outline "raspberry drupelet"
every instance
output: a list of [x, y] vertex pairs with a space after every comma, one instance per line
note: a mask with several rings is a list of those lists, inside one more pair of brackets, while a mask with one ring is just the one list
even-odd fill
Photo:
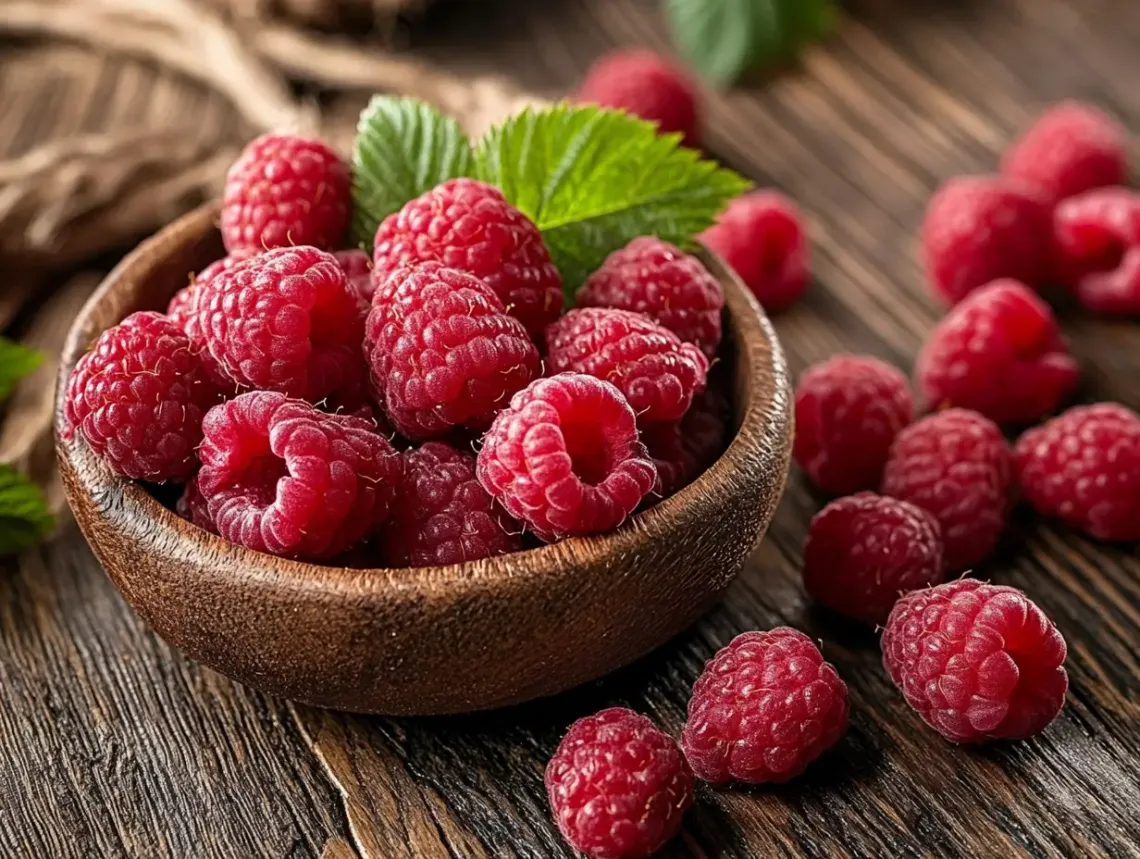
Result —
[[718, 458], [724, 450], [729, 421], [729, 405], [723, 396], [710, 388], [695, 396], [691, 407], [679, 421], [648, 424], [641, 429], [641, 436], [658, 472], [658, 484], [654, 491], [662, 498], [666, 498], [688, 485]]
[[176, 502], [175, 511], [180, 517], [202, 529], [214, 534], [218, 533], [216, 525], [209, 513], [207, 501], [201, 492], [198, 483], [197, 477], [193, 477], [187, 482], [182, 494]]
[[359, 296], [365, 306], [369, 306], [374, 290], [371, 274], [372, 270], [372, 261], [368, 254], [358, 249], [339, 250], [333, 254], [345, 274], [352, 291]]
[[1081, 303], [1089, 309], [1099, 313], [1140, 315], [1140, 194], [1125, 188], [1104, 188], [1067, 199], [1055, 209], [1053, 219], [1054, 243], [1063, 275]]

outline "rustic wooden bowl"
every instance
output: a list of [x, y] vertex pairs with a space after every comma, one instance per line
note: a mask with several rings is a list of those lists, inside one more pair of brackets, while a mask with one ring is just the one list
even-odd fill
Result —
[[[634, 518], [613, 535], [571, 540], [521, 553], [458, 566], [414, 569], [344, 569], [283, 560], [230, 544], [183, 521], [140, 486], [112, 475], [81, 440], [65, 442], [58, 437], [63, 407], [56, 401], [57, 449], [69, 501], [84, 535], [125, 599], [166, 640], [194, 658], [243, 683], [272, 694], [330, 708], [397, 715], [454, 713], [497, 707], [553, 694], [598, 677], [641, 657], [695, 621], [725, 590], [768, 525], [785, 483], [791, 434], [790, 391], [784, 360], [770, 325], [754, 299], [717, 258], [704, 254], [703, 260], [726, 287], [736, 434], [724, 455], [692, 485]], [[160, 309], [192, 273], [222, 255], [216, 205], [206, 205], [184, 217], [130, 253], [108, 277], [75, 321], [62, 356], [59, 390], [79, 358], [99, 334], [135, 310]]]

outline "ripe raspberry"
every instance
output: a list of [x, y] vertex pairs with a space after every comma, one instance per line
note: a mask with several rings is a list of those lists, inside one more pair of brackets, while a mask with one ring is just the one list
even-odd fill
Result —
[[1053, 411], [1074, 388], [1079, 378], [1078, 362], [1070, 354], [1050, 307], [1028, 288], [1014, 280], [998, 280], [971, 293], [937, 324], [921, 350], [916, 365], [917, 386], [929, 407], [956, 406], [974, 410], [999, 423], [1032, 421]]
[[568, 536], [606, 532], [618, 527], [654, 487], [657, 472], [638, 436], [635, 414], [617, 388], [592, 376], [566, 373], [536, 380], [513, 397], [509, 407], [500, 412], [485, 436], [477, 460], [477, 475], [481, 484], [515, 518], [528, 523], [540, 538], [550, 543]]
[[205, 417], [198, 484], [219, 533], [228, 540], [254, 550], [287, 557], [320, 560], [342, 553], [377, 530], [389, 515], [403, 468], [401, 457], [367, 423], [356, 418], [326, 414], [305, 403], [272, 391], [248, 392], [212, 409]]
[[761, 190], [733, 199], [715, 224], [700, 235], [701, 241], [726, 261], [751, 290], [767, 312], [779, 312], [797, 301], [809, 284], [808, 260], [809, 251], [800, 213], [793, 202], [778, 192]]
[[517, 551], [521, 548], [521, 526], [506, 515], [477, 481], [475, 474], [475, 456], [440, 442], [428, 442], [404, 453], [404, 475], [398, 491], [399, 503], [385, 529], [385, 560], [390, 567], [412, 567], [457, 564]]
[[1009, 447], [995, 423], [981, 415], [964, 409], [949, 409], [925, 417], [900, 432], [893, 443], [883, 474], [882, 494], [909, 502], [933, 515], [941, 527], [947, 573], [969, 569], [989, 555], [1005, 527], [1008, 510], [1012, 468]]
[[210, 353], [239, 385], [264, 390], [274, 390], [315, 403], [340, 392], [350, 392], [354, 401], [363, 388], [364, 369], [358, 347], [363, 337], [362, 310], [335, 258], [310, 246], [271, 250], [235, 264], [200, 283], [195, 322]]
[[69, 440], [77, 430], [95, 453], [117, 473], [129, 478], [157, 482], [182, 482], [191, 477], [198, 465], [195, 449], [201, 440], [203, 415], [221, 399], [221, 391], [208, 374], [185, 334], [166, 316], [152, 312], [134, 313], [99, 337], [92, 350], [80, 359], [68, 380], [65, 408], [66, 428], [64, 435]]
[[391, 422], [402, 435], [415, 440], [443, 435], [456, 425], [479, 429], [489, 425], [495, 413], [515, 393], [539, 374], [539, 355], [519, 320], [507, 315], [495, 293], [479, 278], [434, 262], [398, 269], [377, 289], [366, 325], [365, 352], [371, 366], [374, 385], [381, 396]]
[[570, 311], [546, 330], [548, 370], [553, 373], [567, 371], [583, 373], [611, 382], [618, 388], [644, 423], [679, 420], [688, 410], [694, 395], [705, 387], [709, 363], [703, 352], [692, 344], [682, 342], [675, 334], [642, 314], [607, 308], [584, 308]]
[[193, 477], [186, 485], [182, 494], [177, 501], [175, 508], [177, 515], [198, 527], [216, 535], [217, 531], [216, 525], [209, 513], [207, 499], [203, 496], [199, 487], [197, 477]]
[[329, 250], [338, 246], [348, 227], [351, 204], [351, 182], [348, 170], [337, 154], [322, 142], [282, 133], [268, 133], [250, 142], [227, 173], [222, 203], [221, 230], [226, 249], [230, 252], [310, 245]]
[[1002, 159], [1002, 173], [1038, 190], [1051, 204], [1098, 187], [1124, 184], [1128, 173], [1128, 136], [1124, 128], [1114, 119], [1094, 106], [1074, 101], [1064, 101], [1046, 110], [1026, 132], [1007, 149]]
[[948, 303], [956, 303], [973, 290], [998, 279], [1011, 278], [1036, 287], [1048, 275], [1050, 267], [1051, 211], [1047, 203], [1034, 192], [1012, 180], [996, 176], [963, 176], [948, 180], [930, 199], [921, 232], [922, 252], [927, 275], [936, 292]]
[[891, 444], [899, 431], [909, 424], [913, 416], [912, 400], [907, 380], [897, 369], [873, 357], [841, 354], [811, 367], [803, 374], [796, 389], [794, 457], [813, 482], [826, 492], [841, 495], [878, 486]]
[[654, 490], [663, 500], [690, 483], [714, 462], [724, 452], [729, 413], [728, 405], [722, 396], [709, 388], [694, 397], [693, 404], [680, 421], [649, 424], [642, 429], [641, 435], [657, 470], [659, 483]]
[[770, 630], [743, 633], [718, 652], [707, 664], [694, 685], [681, 743], [696, 776], [717, 785], [734, 780], [752, 783], [782, 783], [803, 773], [807, 766], [840, 739], [848, 724], [848, 692], [846, 684], [808, 636], [787, 626]]
[[866, 491], [831, 502], [813, 518], [804, 550], [803, 575], [806, 590], [824, 606], [869, 624], [883, 624], [901, 593], [943, 582], [943, 549], [939, 525], [930, 513], [908, 503]]
[[366, 306], [370, 304], [374, 289], [371, 278], [372, 266], [371, 258], [364, 251], [357, 249], [340, 250], [333, 254], [345, 274], [349, 284], [355, 294], [359, 296]]
[[685, 341], [697, 345], [710, 359], [715, 355], [721, 339], [721, 312], [724, 305], [723, 287], [696, 258], [684, 253], [674, 245], [652, 236], [644, 236], [633, 240], [623, 248], [612, 253], [576, 294], [577, 307], [608, 307], [642, 313], [650, 317]]
[[1023, 493], [1031, 505], [1042, 514], [1058, 518], [1098, 539], [1113, 541], [1140, 541], [1140, 416], [1116, 402], [1075, 407], [1021, 436], [1014, 447], [1014, 460]]
[[485, 281], [499, 298], [509, 314], [520, 320], [533, 338], [539, 336], [546, 325], [558, 318], [563, 306], [562, 281], [536, 226], [529, 218], [507, 202], [499, 189], [472, 179], [451, 179], [408, 203], [380, 224], [375, 237], [373, 285], [379, 287], [396, 268], [421, 262], [436, 262], [471, 274]]
[[1065, 670], [1066, 646], [1064, 638], [1037, 605], [1016, 588], [992, 585], [972, 579], [962, 579], [909, 593], [895, 604], [881, 638], [884, 667], [911, 707], [946, 739], [958, 743], [976, 743], [998, 739], [1022, 739], [1041, 732], [1061, 711], [1069, 681]]
[[1103, 188], [1065, 200], [1054, 210], [1054, 241], [1060, 265], [1068, 282], [1074, 287], [1078, 298], [1088, 309], [1104, 313], [1140, 314], [1140, 195], [1125, 188]]
[[661, 133], [677, 132], [682, 134], [682, 145], [693, 147], [700, 146], [699, 134], [698, 96], [696, 86], [682, 69], [662, 56], [645, 49], [627, 49], [610, 52], [595, 61], [572, 100], [577, 102], [621, 110], [656, 124]]

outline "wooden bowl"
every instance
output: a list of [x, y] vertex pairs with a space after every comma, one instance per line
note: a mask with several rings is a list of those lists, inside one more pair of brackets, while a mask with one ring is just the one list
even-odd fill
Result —
[[[470, 564], [420, 569], [344, 569], [284, 560], [230, 544], [183, 521], [139, 485], [114, 476], [81, 440], [61, 441], [62, 394], [57, 394], [57, 449], [68, 498], [83, 533], [124, 598], [167, 641], [194, 658], [243, 683], [272, 694], [328, 708], [399, 715], [452, 713], [492, 708], [550, 695], [604, 675], [642, 656], [694, 622], [723, 593], [768, 525], [786, 480], [791, 432], [790, 389], [781, 349], [761, 308], [721, 261], [705, 253], [701, 258], [725, 286], [736, 433], [725, 454], [692, 485], [635, 517], [612, 535], [582, 538]], [[76, 362], [99, 334], [136, 310], [161, 309], [189, 275], [223, 255], [215, 204], [193, 211], [137, 248], [110, 274], [76, 319], [62, 355], [59, 392]]]

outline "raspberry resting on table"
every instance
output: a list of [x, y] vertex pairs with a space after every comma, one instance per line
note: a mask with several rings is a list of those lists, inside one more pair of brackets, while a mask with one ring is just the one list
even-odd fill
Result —
[[803, 773], [807, 766], [838, 741], [848, 725], [848, 692], [846, 684], [808, 636], [787, 626], [770, 630], [743, 633], [718, 652], [706, 665], [694, 685], [681, 745], [696, 776], [715, 785], [735, 780], [750, 783], [782, 783]]
[[661, 498], [666, 498], [688, 485], [717, 459], [724, 450], [729, 421], [729, 406], [723, 396], [710, 388], [695, 396], [692, 405], [680, 421], [649, 424], [642, 428], [641, 436], [658, 472], [658, 485], [654, 488]]
[[1058, 518], [1098, 539], [1112, 541], [1140, 541], [1140, 415], [1116, 402], [1073, 407], [1059, 416], [1023, 434], [1014, 445], [1014, 460], [1022, 490], [1027, 501], [1041, 514]]
[[655, 486], [657, 472], [638, 433], [634, 412], [616, 387], [592, 376], [574, 373], [565, 373], [534, 381], [512, 398], [509, 407], [500, 412], [485, 436], [477, 460], [478, 481], [515, 518], [527, 523], [542, 540], [552, 542], [569, 536], [608, 532], [619, 526]]
[[1103, 313], [1140, 314], [1140, 194], [1125, 188], [1104, 188], [1064, 200], [1054, 211], [1053, 223], [1056, 252], [1065, 277], [1084, 306], [1094, 311]]
[[881, 638], [884, 667], [911, 707], [942, 736], [955, 743], [977, 743], [993, 740], [1023, 739], [1038, 733], [1053, 721], [1063, 707], [1067, 684], [1065, 639], [1041, 610], [1019, 589], [963, 579], [912, 592], [896, 602]]
[[594, 859], [639, 859], [650, 856], [678, 833], [685, 813], [694, 799], [694, 777], [676, 741], [655, 726], [649, 718], [624, 708], [614, 707], [576, 721], [567, 732], [547, 766], [544, 781], [555, 820], [564, 838], [576, 849]]
[[333, 254], [345, 274], [350, 286], [366, 306], [370, 304], [374, 289], [371, 276], [372, 268], [372, 261], [368, 254], [358, 249], [339, 250]]
[[310, 404], [273, 392], [260, 391], [243, 394], [211, 410], [204, 419], [198, 487], [221, 537], [257, 551], [293, 558], [319, 561], [340, 554], [377, 531], [391, 512], [404, 465], [400, 455], [364, 420], [320, 412]]

